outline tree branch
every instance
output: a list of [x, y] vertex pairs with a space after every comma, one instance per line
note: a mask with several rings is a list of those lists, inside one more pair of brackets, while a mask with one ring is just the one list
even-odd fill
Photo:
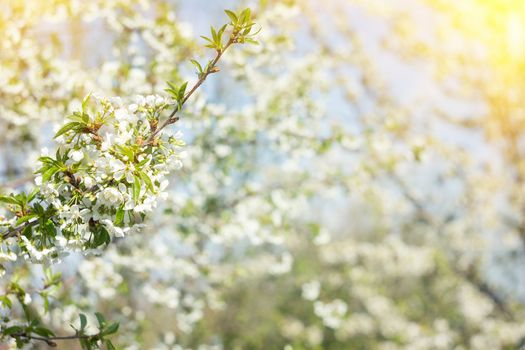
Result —
[[[476, 288], [480, 293], [484, 295], [492, 301], [501, 313], [510, 319], [515, 319], [510, 307], [493, 287], [486, 282], [482, 280], [473, 267], [471, 265], [466, 271], [453, 264], [452, 263], [452, 268], [457, 275], [464, 279]], [[426, 224], [432, 227], [436, 227], [439, 233], [449, 221], [444, 221], [439, 223], [434, 220], [433, 217], [417, 199], [412, 195], [407, 187], [404, 183], [395, 173], [391, 172], [391, 178], [399, 185], [404, 196], [416, 209], [422, 221]]]
[[2, 239], [4, 240], [8, 238], [13, 237], [17, 235], [24, 229], [29, 226], [32, 226], [38, 223], [38, 218], [34, 218], [18, 226], [13, 228], [6, 232], [2, 234]]
[[[198, 80], [195, 84], [190, 90], [184, 97], [180, 106], [183, 106], [198, 88], [202, 85], [209, 75], [218, 72], [216, 65], [224, 53], [232, 44], [237, 42], [238, 34], [232, 34], [230, 38], [226, 44], [221, 50], [217, 50], [217, 53], [215, 57], [208, 66], [205, 72], [200, 75]], [[167, 118], [151, 135], [148, 139], [145, 144], [148, 145], [152, 143], [157, 135], [166, 127], [171, 124], [175, 123], [179, 118], [175, 116], [178, 111], [179, 113], [179, 105], [177, 105]]]
[[35, 340], [45, 342], [48, 346], [52, 347], [56, 347], [57, 345], [54, 341], [61, 340], [72, 340], [87, 339], [97, 337], [101, 335], [101, 332], [91, 335], [80, 335], [80, 334], [65, 336], [55, 336], [47, 337], [35, 336], [29, 333], [23, 332], [15, 333], [9, 336], [13, 338], [23, 338], [31, 340]]

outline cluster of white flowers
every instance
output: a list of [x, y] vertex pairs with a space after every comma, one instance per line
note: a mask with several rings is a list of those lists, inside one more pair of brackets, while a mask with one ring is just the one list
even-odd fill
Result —
[[[144, 217], [156, 207], [158, 199], [164, 197], [168, 182], [165, 178], [169, 172], [182, 166], [181, 158], [185, 153], [180, 151], [183, 144], [180, 132], [173, 135], [164, 130], [155, 135], [161, 112], [171, 105], [164, 97], [151, 95], [146, 97], [138, 96], [133, 104], [126, 105], [120, 98], [110, 99], [91, 97], [94, 103], [90, 103], [90, 97], [86, 97], [81, 111], [73, 114], [68, 122], [57, 133], [56, 139], [59, 145], [55, 156], [43, 155], [40, 159], [42, 165], [36, 183], [40, 188], [22, 219], [33, 230], [23, 237], [24, 252], [33, 260], [41, 261], [47, 258], [57, 258], [70, 249], [95, 249], [110, 242], [112, 237], [121, 237], [140, 230]], [[14, 226], [19, 216], [7, 221]]]
[[321, 318], [323, 322], [326, 326], [334, 329], [339, 327], [342, 322], [345, 315], [348, 309], [347, 304], [343, 301], [339, 299], [336, 299], [330, 302], [315, 301], [314, 306], [314, 311], [317, 316]]
[[97, 293], [103, 299], [110, 299], [116, 296], [116, 290], [123, 280], [122, 276], [116, 272], [112, 264], [107, 264], [102, 258], [93, 258], [95, 259], [85, 260], [80, 264], [79, 269], [80, 274], [87, 283], [86, 283], [89, 289]]
[[320, 291], [320, 282], [316, 280], [314, 280], [309, 282], [302, 285], [302, 296], [304, 299], [312, 301], [317, 299], [319, 297]]

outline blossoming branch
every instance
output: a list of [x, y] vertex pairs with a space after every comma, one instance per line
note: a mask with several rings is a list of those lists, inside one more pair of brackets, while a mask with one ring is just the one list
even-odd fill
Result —
[[[139, 96], [132, 101], [126, 98], [112, 98], [90, 95], [84, 98], [81, 109], [68, 117], [68, 121], [57, 132], [54, 138], [58, 144], [55, 154], [43, 154], [39, 159], [35, 189], [30, 192], [0, 196], [0, 201], [7, 205], [13, 216], [0, 219], [0, 273], [5, 273], [1, 262], [17, 260], [20, 256], [33, 262], [55, 262], [71, 251], [96, 252], [110, 243], [113, 237], [120, 237], [140, 231], [148, 214], [156, 208], [158, 200], [166, 196], [165, 190], [168, 185], [166, 177], [172, 170], [181, 168], [184, 154], [181, 132], [172, 132], [165, 128], [180, 119], [176, 115], [209, 75], [219, 71], [217, 65], [224, 52], [231, 46], [238, 43], [255, 43], [250, 9], [237, 13], [226, 11], [231, 21], [219, 29], [211, 28], [211, 38], [203, 37], [216, 53], [215, 57], [204, 65], [192, 59], [193, 64], [197, 69], [198, 81], [187, 91], [187, 81], [179, 86], [169, 83], [168, 98], [159, 95]], [[56, 336], [52, 331], [28, 318], [26, 323], [4, 323], [0, 329], [0, 339], [13, 337], [20, 348], [34, 339], [56, 347], [55, 340], [78, 339], [84, 349], [98, 348], [104, 344], [108, 349], [113, 347], [105, 337], [118, 331], [118, 323], [109, 324], [98, 314], [99, 332], [92, 335], [85, 334], [86, 316], [80, 315], [80, 327], [74, 335]], [[28, 295], [17, 285], [15, 295]], [[170, 109], [169, 116], [163, 119], [162, 114]], [[3, 303], [8, 309], [13, 306], [9, 303]], [[22, 305], [27, 298], [19, 298]]]

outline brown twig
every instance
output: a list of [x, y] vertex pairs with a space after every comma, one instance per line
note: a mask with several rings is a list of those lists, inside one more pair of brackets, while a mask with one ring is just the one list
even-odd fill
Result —
[[23, 338], [32, 340], [36, 340], [45, 342], [48, 346], [55, 347], [58, 345], [54, 342], [57, 340], [70, 340], [87, 339], [100, 336], [101, 334], [100, 332], [96, 334], [90, 335], [78, 335], [80, 334], [65, 336], [55, 336], [47, 337], [35, 336], [31, 334], [24, 332], [16, 333], [9, 335], [14, 338]]
[[29, 226], [33, 226], [34, 225], [38, 222], [38, 218], [34, 218], [16, 227], [15, 227], [8, 231], [2, 234], [2, 239], [4, 240], [11, 237], [18, 235], [22, 230]]
[[[216, 65], [224, 53], [233, 43], [237, 42], [238, 34], [232, 34], [229, 39], [225, 46], [221, 49], [216, 51], [217, 53], [214, 59], [210, 63], [207, 68], [206, 71], [201, 74], [200, 75], [198, 80], [192, 88], [185, 95], [181, 102], [180, 106], [182, 107], [198, 88], [202, 85], [209, 75], [218, 72]], [[177, 105], [164, 122], [152, 133], [148, 139], [145, 144], [148, 145], [152, 143], [157, 135], [166, 127], [171, 124], [175, 123], [179, 118], [175, 116], [178, 111], [179, 113], [179, 105]]]

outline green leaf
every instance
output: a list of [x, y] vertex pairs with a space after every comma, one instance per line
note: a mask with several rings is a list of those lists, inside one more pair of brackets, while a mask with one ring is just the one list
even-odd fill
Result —
[[46, 171], [42, 173], [42, 178], [43, 182], [46, 182], [50, 180], [52, 176], [58, 172], [59, 170], [59, 168], [55, 167], [51, 167], [46, 170]]
[[[85, 96], [82, 102], [82, 111], [85, 112], [86, 107], [89, 102], [90, 98], [92, 94], [91, 92], [89, 93], [87, 93], [89, 94]], [[90, 120], [88, 118], [88, 120], [86, 122]]]
[[28, 198], [27, 201], [28, 203], [32, 201], [36, 196], [39, 192], [39, 188], [37, 187], [35, 187], [30, 193]]
[[184, 82], [186, 83], [183, 83], [179, 89], [179, 97], [183, 97], [185, 93], [188, 83], [189, 82]]
[[32, 232], [33, 230], [31, 225], [29, 225], [25, 227], [22, 231], [22, 235], [27, 237], [30, 238], [32, 234]]
[[202, 73], [203, 71], [202, 67], [199, 62], [193, 59], [189, 61], [195, 66], [199, 73]]
[[134, 177], [133, 190], [133, 199], [135, 203], [138, 201], [140, 194], [141, 186], [140, 179], [136, 176]]
[[145, 182], [146, 186], [149, 190], [153, 192], [154, 188], [153, 184], [150, 178], [147, 174], [140, 170], [139, 169], [138, 173], [141, 179]]
[[[201, 35], [200, 37], [209, 42], [211, 45], [211, 47], [215, 47], [214, 42], [213, 40], [207, 37]], [[209, 45], [205, 45], [208, 47], [210, 47]]]
[[99, 324], [99, 329], [100, 329], [104, 328], [105, 324], [105, 319], [103, 315], [101, 313], [97, 312], [96, 311], [95, 315]]
[[130, 160], [133, 160], [135, 157], [135, 153], [133, 148], [129, 146], [121, 145], [117, 145], [116, 148], [125, 156]]
[[177, 92], [175, 90], [171, 89], [164, 89], [164, 91], [168, 92], [170, 95], [171, 96], [174, 98], [176, 98], [177, 94]]
[[21, 204], [18, 200], [11, 196], [0, 196], [0, 202], [4, 202], [4, 203], [16, 205], [21, 206]]
[[44, 309], [45, 313], [48, 313], [49, 311], [49, 297], [48, 299], [47, 295], [42, 295], [42, 296], [44, 303]]
[[227, 27], [227, 24], [226, 24], [222, 26], [218, 32], [218, 38], [219, 44], [220, 42], [222, 46], [222, 36], [224, 32]]
[[39, 327], [35, 327], [32, 329], [32, 333], [34, 333], [40, 335], [44, 337], [51, 337], [55, 335], [52, 331], [44, 327], [38, 326]]
[[255, 45], [259, 45], [259, 42], [255, 40], [249, 38], [245, 38], [244, 40], [246, 44], [247, 43]]
[[42, 225], [43, 224], [40, 225], [42, 233], [45, 233], [46, 237], [55, 237], [56, 235], [56, 227], [52, 220], [48, 220]]
[[176, 99], [178, 103], [178, 109], [181, 110], [184, 101], [185, 93], [187, 86], [188, 82], [186, 82], [182, 84], [178, 91]]
[[124, 207], [122, 204], [122, 206], [118, 208], [117, 213], [116, 211], [115, 224], [116, 226], [120, 226], [123, 222], [125, 212], [124, 211]]
[[107, 340], [105, 341], [106, 349], [109, 350], [116, 350], [116, 349], [112, 343], [111, 341]]
[[188, 82], [186, 82], [182, 84], [178, 91], [178, 98], [179, 103], [183, 103], [182, 102], [184, 98]]
[[[58, 166], [60, 165], [60, 162], [48, 156], [41, 156], [43, 157], [39, 157], [38, 160], [43, 163], [46, 164]], [[57, 150], [57, 158], [59, 158], [59, 154]]]
[[229, 10], [224, 10], [224, 11], [228, 16], [231, 20], [233, 25], [234, 25], [238, 22], [238, 18], [236, 14], [233, 11]]
[[98, 247], [104, 244], [108, 245], [111, 241], [111, 238], [108, 231], [107, 230], [104, 225], [99, 225], [95, 231], [95, 235], [93, 241], [91, 245], [92, 248]]
[[214, 27], [213, 26], [209, 27], [211, 28], [211, 32], [213, 40], [213, 41], [216, 45], [218, 41], [218, 36], [216, 31]]
[[143, 166], [151, 160], [147, 157], [146, 156], [143, 160], [138, 163], [138, 166], [141, 167]]
[[87, 324], [87, 319], [85, 315], [81, 313], [79, 314], [80, 322], [80, 331], [82, 331], [86, 328]]
[[[250, 24], [249, 24], [245, 26], [243, 31], [242, 34], [243, 35], [245, 36], [249, 34], [252, 28], [255, 24], [256, 23], [252, 23]], [[256, 34], [255, 32], [254, 36]]]
[[61, 282], [61, 274], [60, 272], [56, 273], [53, 273], [52, 269], [48, 268], [47, 268], [43, 271], [45, 271], [46, 283], [49, 286], [55, 285]]
[[93, 348], [91, 347], [89, 339], [85, 338], [80, 338], [79, 341], [81, 346], [83, 350], [92, 350]]
[[240, 22], [243, 24], [245, 24], [249, 22], [251, 18], [251, 12], [250, 8], [245, 8], [247, 9], [243, 10], [240, 16]]
[[12, 326], [3, 330], [3, 335], [12, 335], [20, 332], [23, 331], [24, 328], [20, 326]]
[[12, 307], [12, 303], [8, 296], [7, 295], [4, 295], [0, 296], [0, 303], [4, 306], [8, 308], [10, 308]]
[[33, 206], [33, 210], [36, 214], [40, 216], [44, 216], [45, 212], [45, 209], [39, 203], [35, 203]]
[[16, 224], [17, 226], [22, 224], [28, 221], [29, 221], [34, 218], [38, 217], [38, 214], [29, 214], [31, 215], [27, 215], [23, 216], [16, 221]]
[[101, 335], [104, 336], [110, 335], [115, 333], [118, 331], [119, 327], [119, 323], [113, 323], [110, 325], [102, 331]]
[[74, 129], [83, 126], [81, 125], [84, 125], [79, 122], [71, 122], [66, 124], [55, 134], [54, 139], [55, 137], [55, 139], [64, 134]]
[[84, 117], [88, 115], [86, 114], [81, 112], [75, 111], [77, 112], [73, 112], [73, 114], [68, 116], [68, 120], [69, 119], [73, 121], [78, 122], [82, 124], [86, 124], [85, 122], [86, 118]]

